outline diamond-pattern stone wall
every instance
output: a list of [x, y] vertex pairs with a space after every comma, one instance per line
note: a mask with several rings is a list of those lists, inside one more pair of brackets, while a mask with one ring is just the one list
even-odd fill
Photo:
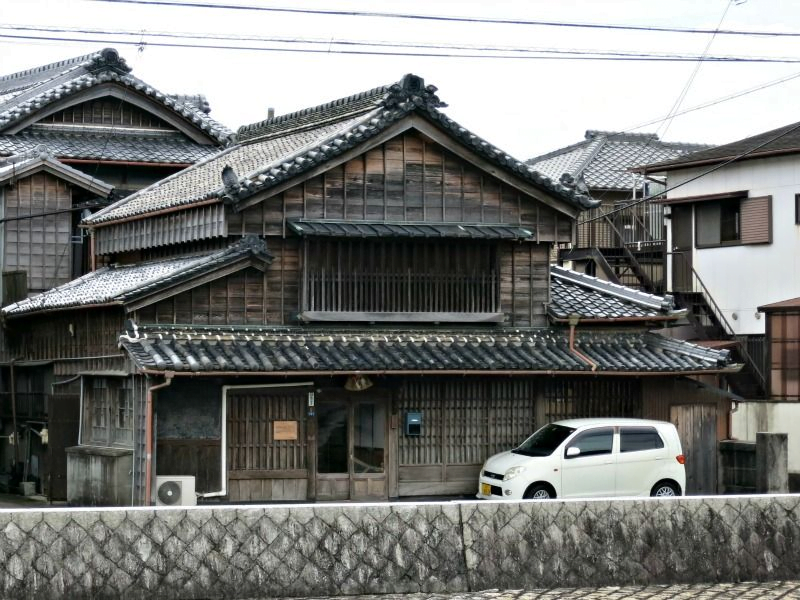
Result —
[[800, 570], [800, 497], [738, 497], [507, 503], [495, 502], [368, 504], [155, 509], [85, 509], [0, 511], [0, 597], [11, 599], [188, 599], [323, 596], [499, 589], [792, 579]]

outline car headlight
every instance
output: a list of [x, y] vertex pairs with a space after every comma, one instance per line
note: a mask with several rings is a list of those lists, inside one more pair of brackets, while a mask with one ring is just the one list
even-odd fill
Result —
[[507, 481], [513, 479], [526, 470], [525, 466], [516, 466], [507, 470], [504, 475], [503, 481]]

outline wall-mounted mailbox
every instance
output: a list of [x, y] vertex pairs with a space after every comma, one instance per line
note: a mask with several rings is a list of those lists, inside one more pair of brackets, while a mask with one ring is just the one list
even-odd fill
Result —
[[405, 436], [420, 436], [422, 428], [422, 412], [407, 412], [405, 415]]

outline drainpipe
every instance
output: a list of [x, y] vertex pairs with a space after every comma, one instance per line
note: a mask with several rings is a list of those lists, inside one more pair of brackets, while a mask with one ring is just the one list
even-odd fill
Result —
[[17, 411], [15, 379], [15, 372], [14, 368], [16, 359], [12, 359], [9, 364], [10, 372], [10, 396], [12, 411], [12, 421], [14, 440], [14, 468], [16, 471], [19, 461], [19, 438], [17, 426]]
[[165, 380], [162, 384], [157, 384], [148, 388], [146, 397], [145, 432], [145, 452], [146, 456], [145, 475], [145, 489], [146, 505], [150, 506], [152, 502], [151, 494], [152, 488], [152, 464], [153, 442], [153, 392], [171, 385], [174, 372], [165, 372]]
[[569, 334], [569, 348], [572, 353], [591, 366], [591, 371], [593, 372], [597, 370], [598, 365], [589, 358], [574, 347], [575, 330], [579, 320], [579, 316], [576, 314], [571, 314], [568, 320], [570, 329]]

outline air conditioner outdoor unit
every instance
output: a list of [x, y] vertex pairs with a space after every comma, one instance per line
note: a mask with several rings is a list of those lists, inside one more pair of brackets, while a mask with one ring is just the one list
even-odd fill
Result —
[[185, 506], [197, 504], [197, 498], [195, 492], [195, 476], [156, 476], [156, 506]]

